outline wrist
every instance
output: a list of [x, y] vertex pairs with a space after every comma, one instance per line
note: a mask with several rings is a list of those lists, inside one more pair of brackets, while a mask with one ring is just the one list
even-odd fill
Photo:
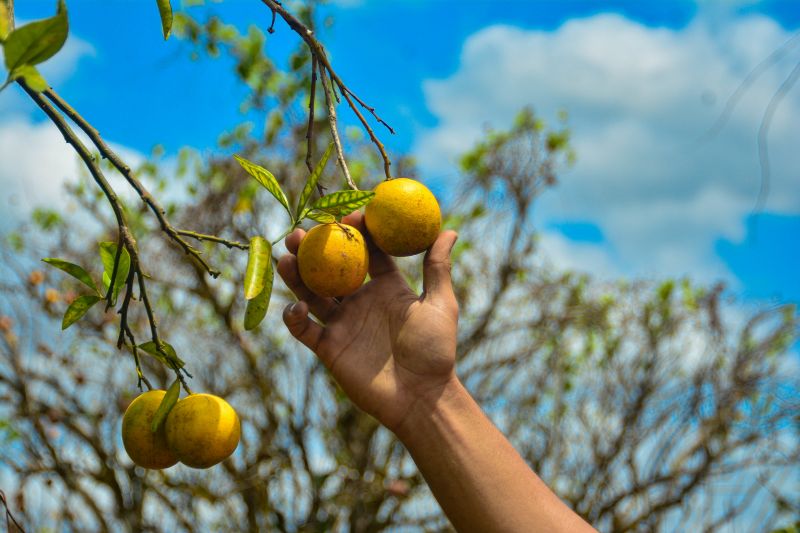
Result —
[[459, 411], [469, 408], [474, 402], [466, 389], [455, 374], [454, 372], [445, 382], [427, 390], [415, 397], [403, 419], [395, 427], [390, 428], [404, 445], [408, 447], [425, 435], [429, 435], [438, 428], [445, 424], [447, 419], [451, 417]]

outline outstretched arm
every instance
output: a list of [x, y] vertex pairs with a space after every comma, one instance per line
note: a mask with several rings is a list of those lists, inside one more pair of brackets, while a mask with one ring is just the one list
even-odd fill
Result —
[[[353, 294], [339, 301], [314, 295], [301, 283], [295, 255], [305, 232], [297, 230], [285, 239], [289, 253], [280, 259], [277, 271], [300, 300], [284, 310], [284, 320], [291, 334], [315, 352], [351, 399], [360, 407], [393, 431], [408, 449], [448, 518], [459, 531], [593, 531], [588, 525], [547, 488], [481, 410], [454, 374], [458, 308], [451, 284], [449, 255], [457, 237], [451, 230], [442, 233], [426, 254], [423, 268], [424, 286], [422, 295], [417, 295], [408, 288], [392, 259], [370, 245], [370, 281]], [[365, 232], [361, 215], [356, 213], [343, 220]], [[319, 319], [320, 324], [309, 317], [309, 311]]]

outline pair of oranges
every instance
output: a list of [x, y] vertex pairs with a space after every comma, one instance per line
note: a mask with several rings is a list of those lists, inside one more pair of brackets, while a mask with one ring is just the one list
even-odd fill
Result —
[[[366, 228], [375, 245], [388, 255], [399, 257], [415, 255], [429, 248], [438, 236], [441, 226], [441, 215], [439, 206], [433, 194], [422, 183], [406, 178], [397, 178], [380, 183], [374, 190], [375, 195], [365, 208], [364, 217]], [[297, 255], [299, 273], [306, 286], [317, 295], [326, 297], [345, 296], [357, 290], [363, 283], [368, 271], [368, 251], [363, 235], [354, 227], [338, 223], [318, 225], [309, 231], [300, 244]]]
[[166, 392], [162, 390], [151, 390], [140, 395], [129, 405], [123, 417], [122, 430], [123, 445], [130, 458], [139, 466], [150, 469], [162, 469], [170, 467], [179, 462], [194, 468], [208, 468], [217, 464], [232, 454], [238, 445], [241, 431], [239, 418], [234, 409], [224, 399], [208, 394], [192, 394], [176, 403], [156, 432], [152, 431], [151, 425], [156, 412]]

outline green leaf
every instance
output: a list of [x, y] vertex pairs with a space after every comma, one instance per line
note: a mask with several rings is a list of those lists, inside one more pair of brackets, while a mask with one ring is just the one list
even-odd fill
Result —
[[23, 78], [27, 85], [33, 90], [37, 92], [42, 92], [48, 89], [49, 85], [45, 79], [41, 75], [36, 68], [30, 65], [22, 65], [10, 73], [9, 80], [15, 80], [19, 78]]
[[5, 1], [0, 0], [0, 42], [4, 41], [8, 35], [10, 31], [10, 19], [8, 10]]
[[181, 368], [186, 364], [177, 355], [173, 347], [168, 343], [164, 341], [161, 341], [161, 352], [156, 348], [156, 344], [152, 340], [139, 345], [138, 348], [157, 359], [167, 366], [172, 368], [172, 363], [174, 363], [176, 367]]
[[321, 159], [308, 179], [301, 194], [296, 211], [296, 218], [300, 219], [303, 211], [305, 208], [314, 190], [329, 158], [333, 148], [334, 144], [330, 143], [323, 155]]
[[58, 13], [53, 17], [29, 23], [14, 30], [7, 36], [4, 45], [5, 64], [9, 72], [13, 72], [18, 68], [24, 65], [32, 66], [43, 62], [51, 57], [61, 49], [66, 40], [68, 32], [68, 23], [66, 10], [63, 1], [59, 1]]
[[167, 40], [170, 34], [173, 20], [173, 15], [171, 6], [169, 0], [156, 0], [157, 2], [160, 15], [164, 39]]
[[351, 213], [365, 205], [371, 200], [375, 193], [371, 191], [343, 190], [325, 196], [317, 200], [311, 207], [312, 210], [316, 210], [336, 216], [343, 216]]
[[269, 241], [259, 235], [251, 239], [250, 243], [248, 261], [244, 281], [244, 290], [246, 299], [251, 300], [260, 294], [264, 290], [265, 274], [266, 270], [271, 263], [271, 245]]
[[178, 401], [181, 383], [179, 379], [175, 379], [166, 392], [166, 393], [153, 416], [153, 419], [151, 423], [151, 432], [156, 433], [164, 420], [165, 420], [170, 411]]
[[283, 205], [287, 212], [294, 221], [293, 215], [289, 207], [288, 201], [277, 180], [272, 173], [262, 167], [243, 158], [237, 155], [234, 155], [235, 158], [244, 169], [265, 188]]
[[328, 213], [313, 210], [309, 208], [303, 211], [301, 215], [300, 219], [308, 218], [317, 222], [322, 223], [331, 223], [336, 221], [336, 217]]
[[[106, 289], [108, 289], [111, 281], [117, 249], [117, 244], [113, 242], [101, 242], [99, 245], [101, 259], [104, 265], [103, 282]], [[116, 301], [117, 296], [121, 288], [126, 282], [130, 266], [130, 257], [127, 250], [123, 248], [121, 254], [117, 273], [114, 282], [112, 301]]]
[[99, 295], [101, 294], [90, 274], [82, 267], [62, 259], [54, 258], [44, 258], [42, 261], [69, 274], [86, 285]]
[[97, 295], [84, 295], [75, 299], [69, 306], [66, 311], [62, 321], [62, 330], [65, 330], [78, 320], [83, 317], [90, 308], [103, 298]]
[[263, 289], [255, 298], [248, 300], [245, 312], [244, 326], [246, 330], [251, 330], [258, 326], [264, 318], [268, 309], [274, 280], [274, 274], [271, 261], [267, 263], [267, 268], [264, 274]]

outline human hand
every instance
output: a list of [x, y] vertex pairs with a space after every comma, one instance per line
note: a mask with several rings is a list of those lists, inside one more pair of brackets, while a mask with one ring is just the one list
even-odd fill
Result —
[[[362, 214], [355, 213], [344, 218], [342, 222], [354, 226], [365, 235], [370, 249], [369, 262], [370, 281], [355, 292], [339, 301], [314, 295], [303, 283], [298, 273], [296, 253], [305, 232], [298, 228], [284, 240], [290, 253], [280, 258], [277, 271], [300, 301], [284, 309], [283, 318], [291, 334], [312, 350], [328, 368], [342, 388], [355, 404], [393, 431], [400, 425], [418, 399], [434, 395], [454, 378], [458, 306], [451, 284], [449, 255], [458, 236], [452, 231], [442, 232], [426, 254], [423, 267], [423, 293], [419, 297], [410, 289], [390, 257], [372, 245], [364, 227]], [[322, 325], [309, 318], [309, 311], [321, 321]]]

